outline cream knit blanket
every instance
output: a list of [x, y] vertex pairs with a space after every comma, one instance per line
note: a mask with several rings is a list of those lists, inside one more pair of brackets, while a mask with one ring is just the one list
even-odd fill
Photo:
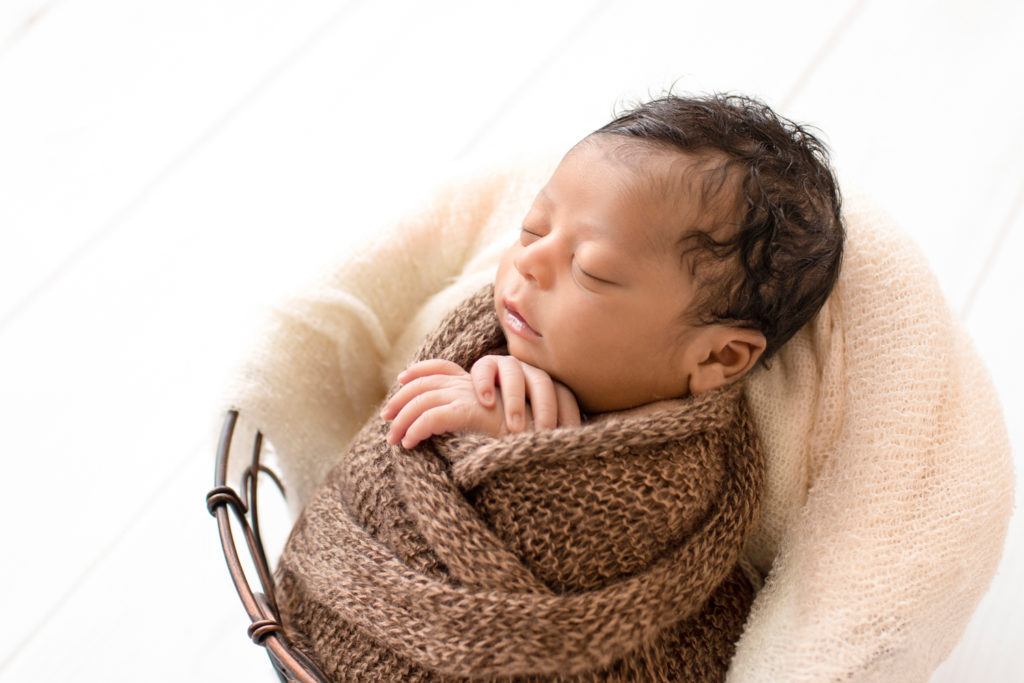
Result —
[[[862, 201], [849, 200], [846, 209], [849, 239], [839, 286], [817, 318], [780, 351], [770, 370], [756, 372], [747, 383], [748, 399], [766, 449], [768, 473], [760, 525], [747, 549], [747, 557], [768, 579], [756, 599], [730, 670], [730, 681], [924, 681], [954, 646], [998, 565], [1013, 500], [1013, 471], [1000, 406], [986, 371], [915, 246]], [[428, 208], [391, 229], [360, 254], [349, 257], [313, 287], [273, 311], [258, 344], [246, 358], [226, 402], [242, 411], [242, 431], [258, 426], [277, 451], [295, 515], [374, 409], [415, 348], [446, 312], [492, 278], [499, 253], [514, 237], [523, 215], [550, 169], [535, 172], [498, 174], [455, 185]]]

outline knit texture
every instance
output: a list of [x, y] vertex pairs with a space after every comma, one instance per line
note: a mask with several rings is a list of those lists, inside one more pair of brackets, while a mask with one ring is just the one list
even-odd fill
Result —
[[[475, 678], [583, 680], [723, 680], [754, 593], [737, 562], [755, 521], [764, 474], [763, 456], [740, 387], [733, 386], [678, 402], [644, 415], [612, 416], [575, 428], [534, 431], [501, 438], [472, 434], [433, 438], [410, 451], [385, 443], [386, 423], [372, 418], [308, 505], [293, 530], [276, 572], [283, 624], [335, 680], [427, 680]], [[493, 309], [493, 292], [489, 286], [456, 309], [419, 351], [418, 358], [446, 358], [466, 367], [504, 342]]]
[[848, 245], [838, 286], [819, 315], [788, 344], [770, 370], [749, 378], [748, 399], [764, 440], [769, 466], [764, 516], [747, 552], [753, 562], [770, 572], [749, 619], [729, 676], [736, 681], [925, 681], [955, 645], [999, 563], [1013, 501], [1014, 473], [1001, 409], [989, 375], [916, 246], [882, 213], [863, 201], [847, 201]]
[[[1002, 412], [988, 373], [916, 246], [865, 198], [848, 193], [843, 209], [849, 237], [838, 285], [820, 314], [777, 353], [770, 368], [746, 379], [746, 394], [768, 460], [766, 486], [760, 519], [744, 555], [768, 578], [749, 616], [728, 676], [729, 681], [925, 681], [955, 645], [998, 566], [1013, 501], [1014, 474]], [[295, 517], [380, 403], [396, 375], [447, 312], [493, 278], [499, 255], [516, 237], [519, 224], [551, 169], [540, 167], [464, 178], [355, 254], [345, 253], [330, 272], [270, 312], [264, 330], [245, 357], [223, 405], [242, 411], [235, 438], [244, 444], [257, 426], [275, 449]], [[223, 416], [210, 420], [213, 440]]]

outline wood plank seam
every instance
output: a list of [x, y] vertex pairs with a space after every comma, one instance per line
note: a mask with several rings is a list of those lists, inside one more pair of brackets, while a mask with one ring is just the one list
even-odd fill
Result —
[[972, 311], [978, 296], [992, 271], [997, 259], [1003, 252], [1003, 248], [1013, 225], [1024, 211], [1024, 182], [1022, 182], [1015, 197], [1005, 215], [987, 253], [983, 264], [969, 290], [960, 309], [959, 314], [961, 321], [966, 321]]
[[52, 0], [37, 9], [22, 21], [4, 40], [0, 47], [0, 60], [9, 51], [24, 39], [33, 28], [38, 25], [43, 18], [61, 1], [59, 0]]
[[510, 108], [512, 104], [522, 98], [540, 80], [540, 76], [546, 71], [583, 36], [610, 4], [610, 0], [602, 0], [567, 32], [565, 39], [558, 43], [533, 70], [527, 74], [505, 99], [501, 101], [492, 115], [478, 128], [476, 132], [454, 157], [455, 161], [462, 160], [484, 139]]
[[364, 0], [353, 0], [344, 5], [327, 20], [309, 34], [303, 41], [223, 113], [189, 145], [179, 154], [171, 160], [88, 239], [70, 254], [0, 318], [0, 335], [5, 331], [35, 300], [63, 277], [64, 273], [113, 235], [122, 224], [159, 188], [235, 119], [245, 109], [284, 75], [306, 54], [318, 45], [331, 33], [338, 23]]
[[818, 50], [811, 57], [790, 89], [781, 100], [780, 107], [783, 114], [789, 109], [833, 50], [842, 40], [856, 22], [868, 4], [868, 0], [855, 0], [848, 10], [827, 37]]

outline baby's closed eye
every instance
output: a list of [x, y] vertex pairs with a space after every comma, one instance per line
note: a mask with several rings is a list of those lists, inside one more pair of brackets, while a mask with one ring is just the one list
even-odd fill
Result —
[[616, 285], [617, 283], [611, 280], [594, 274], [580, 264], [578, 260], [574, 259], [573, 263], [575, 270], [588, 280], [603, 285]]

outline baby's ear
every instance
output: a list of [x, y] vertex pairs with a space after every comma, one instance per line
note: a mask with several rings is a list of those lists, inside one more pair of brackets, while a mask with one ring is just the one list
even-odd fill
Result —
[[766, 348], [766, 340], [762, 332], [752, 329], [718, 325], [706, 330], [702, 355], [691, 375], [690, 382], [690, 392], [694, 394], [714, 389], [740, 379], [754, 367]]

